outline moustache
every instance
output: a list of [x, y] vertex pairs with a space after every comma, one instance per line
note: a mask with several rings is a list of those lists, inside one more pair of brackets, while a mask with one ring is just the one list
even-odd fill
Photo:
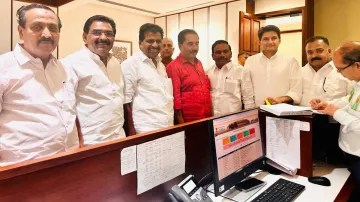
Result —
[[110, 45], [110, 41], [108, 40], [98, 40], [96, 41], [95, 42], [96, 46], [97, 45], [101, 43], [106, 45]]
[[54, 44], [54, 40], [51, 38], [42, 38], [38, 40], [37, 43], [38, 44], [42, 43], [43, 42], [51, 42], [49, 43]]
[[321, 60], [321, 58], [315, 57], [316, 58], [312, 58], [311, 61], [320, 60]]
[[148, 50], [153, 50], [151, 49], [155, 50], [160, 51], [160, 47], [155, 47], [157, 48], [151, 47], [149, 47]]

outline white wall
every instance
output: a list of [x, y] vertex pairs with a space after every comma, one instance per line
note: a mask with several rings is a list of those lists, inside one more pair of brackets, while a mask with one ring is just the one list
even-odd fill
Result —
[[115, 38], [118, 40], [132, 41], [132, 45], [133, 53], [139, 49], [138, 41], [138, 34], [140, 26], [146, 23], [154, 23], [154, 18], [150, 17], [123, 11], [107, 7], [103, 7], [98, 5], [90, 4], [83, 4], [80, 8], [76, 7], [72, 8], [63, 7], [59, 7], [59, 15], [62, 21], [63, 27], [61, 34], [59, 46], [59, 58], [62, 58], [82, 48], [84, 43], [82, 39], [83, 27], [86, 20], [90, 17], [98, 14], [105, 15], [113, 19], [116, 23], [117, 32]]
[[[164, 22], [167, 21], [167, 37], [170, 37], [174, 42], [175, 49], [173, 57], [174, 59], [179, 53], [177, 42], [178, 33], [182, 30], [187, 28], [191, 29], [195, 29], [199, 36], [199, 40], [200, 44], [199, 51], [197, 56], [202, 62], [205, 70], [209, 69], [214, 63], [211, 56], [211, 45], [217, 40], [227, 40], [232, 47], [233, 55], [233, 61], [237, 63], [237, 58], [239, 42], [239, 11], [246, 11], [246, 0], [240, 0], [226, 4], [222, 4], [205, 8], [178, 14], [171, 15], [159, 18], [155, 18], [155, 23], [164, 28]], [[226, 26], [226, 16], [228, 19], [228, 26]]]
[[11, 1], [13, 0], [3, 0], [0, 9], [0, 15], [1, 17], [0, 26], [2, 29], [0, 40], [0, 54], [2, 54], [10, 51], [11, 49], [11, 31], [10, 33], [11, 25]]
[[305, 0], [255, 0], [255, 14], [263, 13], [268, 12], [287, 9], [293, 8], [306, 6], [305, 5]]

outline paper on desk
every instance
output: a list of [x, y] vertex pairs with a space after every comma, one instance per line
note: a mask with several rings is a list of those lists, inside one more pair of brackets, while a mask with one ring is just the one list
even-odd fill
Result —
[[121, 175], [123, 175], [136, 171], [136, 145], [122, 149], [121, 152], [121, 159], [120, 157], [121, 163]]
[[155, 187], [156, 186], [172, 179], [185, 172], [185, 138], [184, 131], [177, 133], [151, 141], [138, 145], [137, 146], [137, 163], [138, 167], [137, 176], [137, 194], [140, 194]]
[[276, 162], [283, 163], [281, 164], [287, 165], [291, 168], [300, 168], [300, 121], [296, 120], [282, 119], [280, 118], [266, 117], [266, 156], [270, 159]]

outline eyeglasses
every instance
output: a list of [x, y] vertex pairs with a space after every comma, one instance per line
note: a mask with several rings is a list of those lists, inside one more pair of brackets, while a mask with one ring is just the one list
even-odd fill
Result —
[[98, 37], [102, 35], [103, 33], [106, 37], [111, 38], [115, 36], [115, 35], [114, 33], [110, 31], [106, 32], [103, 32], [99, 30], [95, 30], [91, 32], [91, 34]]
[[344, 67], [340, 68], [336, 67], [338, 72], [342, 72], [343, 71], [347, 68], [351, 66], [357, 62], [358, 61], [353, 61], [355, 62], [352, 62], [348, 65]]

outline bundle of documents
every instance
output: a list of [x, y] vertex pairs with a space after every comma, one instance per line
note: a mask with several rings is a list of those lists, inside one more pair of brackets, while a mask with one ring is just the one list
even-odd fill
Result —
[[315, 112], [310, 108], [312, 107], [296, 106], [292, 105], [283, 103], [279, 104], [273, 105], [260, 105], [260, 109], [261, 109], [276, 115], [279, 116], [284, 116], [303, 115], [311, 115]]
[[272, 159], [267, 159], [266, 161], [266, 165], [267, 164], [279, 170], [292, 176], [295, 176], [297, 172], [297, 169], [296, 168], [292, 168], [289, 166], [283, 165], [285, 164], [278, 163], [274, 161], [270, 160]]

